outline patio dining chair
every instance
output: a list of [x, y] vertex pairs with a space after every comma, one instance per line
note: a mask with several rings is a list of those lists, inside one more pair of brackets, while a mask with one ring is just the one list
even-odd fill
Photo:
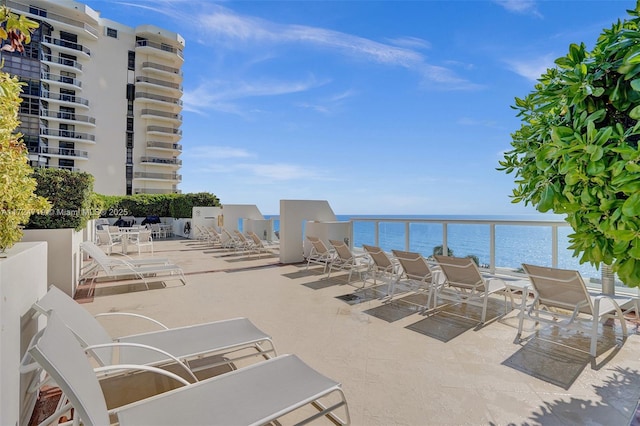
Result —
[[122, 242], [118, 239], [114, 238], [110, 232], [106, 230], [96, 230], [96, 238], [98, 246], [104, 247], [108, 255], [112, 254], [114, 247], [121, 246]]
[[442, 284], [434, 287], [434, 307], [437, 306], [439, 299], [450, 302], [464, 304], [481, 307], [482, 311], [480, 323], [485, 324], [489, 296], [502, 291], [505, 301], [505, 310], [507, 305], [506, 298], [506, 285], [502, 279], [495, 277], [485, 279], [472, 258], [468, 257], [463, 258], [457, 257], [438, 255], [434, 255], [442, 274], [444, 281]]
[[520, 341], [525, 317], [539, 323], [549, 324], [561, 328], [581, 331], [590, 337], [589, 355], [596, 357], [599, 322], [611, 318], [617, 319], [621, 325], [623, 338], [623, 344], [627, 336], [627, 329], [624, 314], [630, 310], [638, 311], [638, 299], [632, 297], [590, 293], [578, 271], [524, 264], [523, 268], [529, 278], [534, 290], [534, 301], [526, 307], [526, 298], [523, 299], [519, 315], [519, 323], [517, 341]]
[[392, 297], [394, 296], [396, 284], [404, 278], [409, 284], [412, 289], [416, 291], [423, 290], [428, 293], [427, 303], [426, 308], [430, 307], [436, 283], [435, 280], [436, 276], [431, 269], [425, 258], [419, 253], [415, 252], [403, 251], [393, 249], [392, 253], [395, 258], [399, 262], [402, 269], [399, 274], [398, 279], [391, 288], [389, 296]]
[[151, 235], [153, 231], [149, 230], [140, 230], [137, 235], [137, 236], [132, 239], [130, 239], [129, 244], [137, 247], [139, 256], [141, 253], [141, 248], [146, 247], [150, 247], [151, 254], [153, 257], [153, 240]]
[[[72, 417], [74, 424], [95, 425], [108, 425], [114, 421], [121, 425], [230, 425], [234, 424], [253, 425], [267, 424], [302, 407], [312, 405], [317, 409], [305, 420], [310, 421], [322, 416], [328, 416], [337, 424], [350, 424], [348, 406], [340, 384], [314, 370], [294, 355], [285, 355], [204, 380], [193, 383], [166, 371], [147, 366], [125, 365], [108, 366], [109, 369], [125, 369], [131, 372], [142, 371], [173, 377], [181, 387], [121, 406], [108, 408], [105, 396], [96, 375], [107, 368], [93, 369], [89, 360], [71, 332], [55, 314], [51, 314], [45, 328], [34, 337], [28, 350], [28, 358], [45, 371], [62, 391], [62, 396], [57, 410], [45, 422], [56, 422], [63, 414]], [[343, 410], [344, 421], [336, 414], [336, 410]], [[328, 399], [333, 404], [326, 407], [322, 402]], [[133, 379], [132, 374], [124, 379]]]
[[[350, 283], [352, 278], [353, 272], [357, 272], [362, 280], [362, 274], [368, 270], [370, 266], [370, 257], [365, 253], [353, 253], [349, 247], [345, 242], [337, 240], [329, 240], [330, 243], [335, 251], [336, 255], [329, 264], [329, 268], [327, 278], [330, 278], [332, 270], [344, 270], [349, 272], [347, 283]], [[363, 280], [363, 289], [366, 284]]]

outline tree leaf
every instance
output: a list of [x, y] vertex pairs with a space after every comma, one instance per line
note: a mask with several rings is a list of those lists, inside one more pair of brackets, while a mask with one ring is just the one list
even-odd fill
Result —
[[622, 210], [623, 215], [629, 217], [634, 217], [640, 215], [640, 193], [636, 193], [632, 195], [623, 203]]

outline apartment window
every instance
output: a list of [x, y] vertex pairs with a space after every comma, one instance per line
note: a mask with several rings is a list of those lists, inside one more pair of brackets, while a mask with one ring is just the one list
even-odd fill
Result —
[[65, 137], [72, 138], [75, 136], [75, 126], [66, 124], [67, 123], [62, 123], [59, 125], [60, 135], [61, 137]]
[[61, 101], [74, 102], [75, 100], [75, 91], [73, 90], [60, 88], [60, 99]]
[[128, 70], [135, 70], [135, 52], [133, 51], [129, 51], [128, 54]]
[[127, 116], [128, 116], [132, 117], [133, 115], [134, 105], [133, 100], [128, 100], [127, 105]]
[[[132, 165], [133, 163], [133, 155], [132, 148], [127, 148], [126, 153], [126, 164], [128, 165]], [[131, 176], [128, 174], [130, 167], [127, 167], [127, 178], [132, 178], [132, 174]]]
[[76, 63], [77, 57], [73, 55], [63, 54], [65, 53], [59, 53], [59, 63], [63, 65], [74, 67], [76, 67]]
[[133, 137], [133, 133], [131, 132], [127, 132], [126, 137], [126, 147], [129, 148], [133, 148], [134, 142]]
[[47, 11], [44, 9], [34, 6], [29, 5], [29, 13], [39, 16], [44, 17], [48, 16], [47, 15]]
[[133, 84], [127, 84], [126, 93], [126, 98], [129, 100], [134, 100], [135, 98], [135, 85]]
[[127, 129], [126, 127], [127, 132], [133, 132], [134, 128], [134, 122], [133, 118], [129, 118], [131, 117], [127, 118]]
[[38, 98], [34, 98], [26, 96], [23, 96], [20, 106], [19, 110], [20, 114], [29, 114], [37, 116], [39, 113], [40, 102]]
[[64, 83], [71, 84], [78, 84], [75, 80], [76, 76], [76, 74], [71, 72], [61, 70], [60, 73], [60, 81]]
[[60, 106], [58, 116], [58, 118], [66, 119], [71, 120], [75, 120], [75, 108], [70, 107]]
[[118, 36], [118, 31], [115, 29], [107, 27], [106, 30], [106, 34], [108, 37], [117, 38]]
[[76, 34], [68, 33], [69, 32], [60, 31], [60, 38], [61, 40], [73, 43], [77, 43], [77, 41], [78, 39]]
[[72, 170], [74, 168], [75, 164], [74, 165], [74, 160], [60, 158], [59, 160], [58, 158], [58, 164], [59, 168]]

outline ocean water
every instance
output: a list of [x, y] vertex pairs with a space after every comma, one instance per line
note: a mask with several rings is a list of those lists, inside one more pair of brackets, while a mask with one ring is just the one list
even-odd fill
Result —
[[[527, 263], [552, 266], [552, 227], [541, 226], [497, 225], [495, 229], [496, 239], [496, 266], [501, 267], [519, 269], [522, 263]], [[463, 257], [469, 255], [476, 255], [481, 264], [490, 264], [490, 226], [486, 224], [448, 224], [447, 229], [448, 248], [456, 256]], [[409, 251], [418, 252], [427, 257], [433, 254], [434, 247], [442, 245], [443, 237], [443, 225], [438, 223], [411, 223], [409, 230]], [[353, 218], [400, 219], [470, 219], [513, 220], [563, 220], [561, 215], [524, 215], [512, 216], [412, 215], [408, 216], [386, 215], [337, 215], [338, 221], [348, 221]], [[558, 228], [558, 267], [579, 270], [585, 279], [593, 278], [599, 279], [601, 275], [600, 271], [588, 263], [580, 264], [579, 259], [573, 256], [573, 251], [567, 248], [569, 244], [568, 236], [573, 230], [567, 226]], [[400, 222], [388, 222], [380, 221], [379, 226], [379, 246], [386, 251], [393, 249], [405, 250], [405, 224]], [[375, 230], [373, 222], [355, 221], [353, 225], [353, 247], [362, 247], [362, 244], [375, 244]], [[280, 229], [277, 218], [274, 222], [275, 230]]]

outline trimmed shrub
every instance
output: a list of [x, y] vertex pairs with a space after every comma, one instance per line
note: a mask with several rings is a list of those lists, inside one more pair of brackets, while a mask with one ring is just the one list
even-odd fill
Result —
[[79, 230], [85, 228], [88, 220], [99, 217], [102, 205], [93, 192], [94, 177], [90, 173], [58, 169], [35, 169], [33, 176], [38, 184], [34, 193], [48, 199], [52, 206], [48, 214], [36, 214], [32, 215], [26, 229], [51, 229], [72, 228]]
[[193, 206], [220, 206], [219, 200], [215, 195], [204, 192], [202, 193], [174, 194], [139, 194], [128, 196], [117, 196], [97, 195], [102, 202], [103, 208], [100, 217], [114, 217], [127, 216], [144, 217], [153, 215], [163, 217], [172, 217], [176, 218], [185, 217], [191, 217]]

